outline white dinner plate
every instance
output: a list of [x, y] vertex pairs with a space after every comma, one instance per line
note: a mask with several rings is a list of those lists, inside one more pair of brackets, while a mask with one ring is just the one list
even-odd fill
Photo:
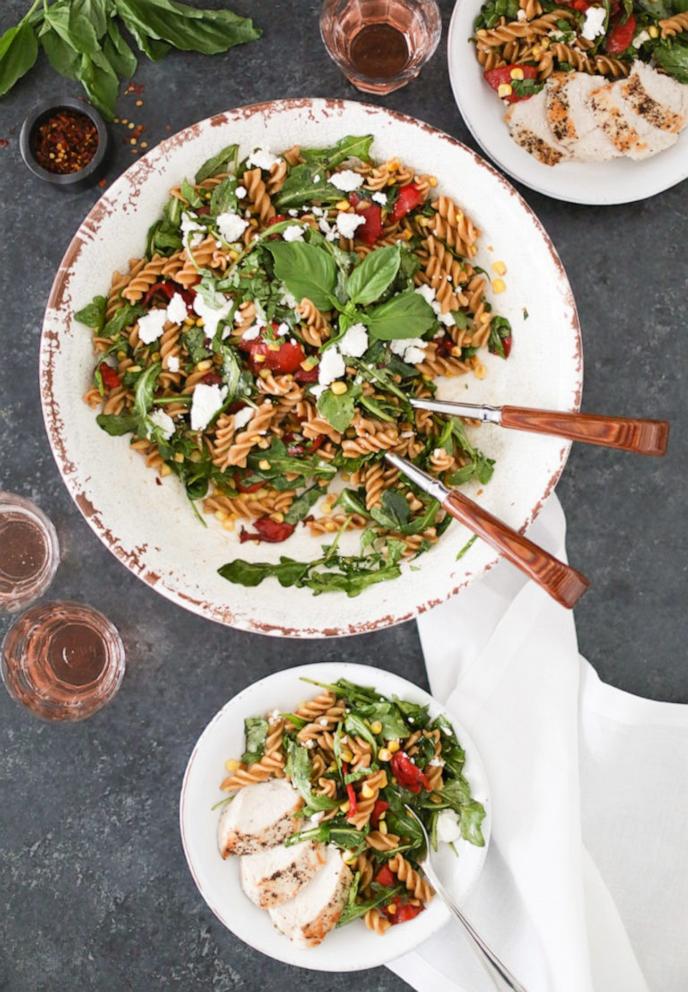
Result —
[[461, 724], [459, 716], [448, 713], [426, 693], [400, 676], [368, 666], [336, 663], [323, 663], [284, 670], [258, 681], [227, 702], [202, 733], [190, 757], [183, 782], [180, 801], [180, 826], [182, 842], [188, 865], [201, 895], [218, 919], [240, 939], [262, 953], [287, 964], [324, 971], [355, 971], [382, 965], [419, 945], [448, 921], [449, 913], [437, 896], [417, 918], [392, 928], [382, 937], [368, 930], [361, 920], [331, 932], [317, 948], [300, 948], [272, 927], [268, 913], [255, 906], [241, 891], [238, 858], [222, 859], [218, 851], [216, 835], [219, 812], [210, 808], [226, 795], [219, 790], [226, 759], [240, 755], [244, 748], [243, 723], [245, 717], [264, 714], [276, 708], [291, 712], [304, 699], [317, 693], [317, 688], [301, 681], [302, 676], [330, 683], [340, 678], [377, 688], [383, 695], [395, 695], [428, 706], [432, 717], [444, 712], [452, 723], [466, 754], [465, 773], [475, 798], [485, 806], [486, 816], [482, 826], [486, 844], [482, 849], [460, 839], [456, 845], [458, 858], [447, 845], [441, 845], [440, 877], [460, 904], [477, 880], [483, 866], [490, 837], [491, 811], [486, 773], [474, 744]]
[[471, 42], [474, 21], [481, 8], [481, 0], [458, 0], [455, 6], [448, 35], [448, 60], [450, 79], [456, 103], [467, 126], [478, 144], [501, 169], [531, 189], [557, 199], [587, 205], [613, 205], [646, 199], [664, 191], [688, 178], [688, 128], [683, 132], [674, 146], [645, 161], [618, 159], [598, 163], [566, 161], [551, 167], [544, 165], [528, 153], [513, 140], [503, 119], [504, 106], [495, 93], [485, 82]]
[[[355, 599], [338, 592], [314, 597], [308, 589], [283, 588], [272, 578], [255, 589], [229, 583], [218, 574], [218, 568], [235, 557], [276, 561], [282, 553], [300, 561], [320, 557], [323, 540], [301, 527], [282, 545], [244, 544], [211, 516], [204, 528], [197, 520], [176, 476], [159, 481], [125, 437], [112, 438], [97, 427], [95, 413], [81, 399], [90, 384], [94, 362], [90, 332], [73, 317], [95, 294], [107, 292], [111, 275], [144, 251], [147, 229], [158, 217], [171, 188], [222, 147], [239, 141], [243, 156], [259, 145], [280, 151], [297, 142], [305, 146], [327, 146], [346, 134], [373, 134], [375, 159], [399, 158], [439, 178], [439, 189], [453, 195], [483, 231], [477, 262], [488, 270], [495, 259], [507, 263], [506, 291], [493, 302], [513, 323], [514, 346], [508, 362], [490, 354], [485, 357], [488, 374], [482, 381], [471, 375], [441, 381], [440, 395], [476, 402], [507, 403], [562, 410], [579, 409], [582, 384], [582, 349], [576, 308], [563, 267], [545, 231], [523, 200], [497, 171], [456, 140], [418, 121], [378, 107], [354, 102], [303, 99], [279, 101], [232, 110], [201, 122], [168, 139], [135, 164], [110, 187], [85, 220], [68, 249], [54, 282], [43, 328], [40, 369], [43, 409], [50, 442], [63, 478], [82, 513], [103, 542], [134, 574], [177, 604], [219, 622], [260, 633], [298, 637], [338, 636], [366, 632], [410, 619], [462, 589], [498, 559], [490, 547], [477, 541], [461, 559], [456, 558], [472, 534], [454, 523], [430, 551], [403, 567], [401, 578], [372, 586]], [[515, 528], [526, 529], [561, 474], [571, 444], [560, 439], [485, 426], [473, 432], [476, 442], [497, 464], [489, 486], [469, 485], [465, 491]], [[344, 534], [341, 549], [349, 553], [357, 551], [358, 534]]]

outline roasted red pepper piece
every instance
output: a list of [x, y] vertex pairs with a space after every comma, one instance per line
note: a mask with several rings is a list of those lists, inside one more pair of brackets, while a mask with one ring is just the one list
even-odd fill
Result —
[[[357, 228], [354, 235], [355, 239], [359, 240], [366, 244], [374, 244], [379, 238], [382, 233], [382, 213], [380, 205], [375, 203], [371, 203], [357, 212], [360, 216], [364, 217], [365, 222]], [[349, 201], [355, 208], [364, 201], [358, 194], [352, 193], [349, 197]]]
[[300, 383], [313, 383], [318, 381], [319, 372], [318, 363], [312, 369], [306, 370], [300, 368], [294, 375], [295, 380]]
[[295, 526], [291, 524], [274, 521], [269, 517], [261, 517], [254, 521], [255, 532], [252, 533], [243, 528], [240, 534], [240, 542], [244, 543], [251, 540], [258, 542], [279, 543], [289, 538], [294, 532]]
[[370, 819], [371, 824], [376, 830], [379, 825], [381, 815], [389, 808], [389, 803], [381, 799], [376, 800]]
[[429, 784], [426, 776], [403, 751], [398, 751], [392, 756], [391, 763], [392, 772], [398, 783], [403, 787], [414, 793], [418, 793], [422, 787], [429, 791]]
[[391, 218], [393, 222], [397, 222], [422, 203], [422, 194], [419, 188], [412, 183], [400, 188], [392, 210]]
[[[517, 68], [523, 71], [524, 79], [536, 79], [538, 75], [538, 69], [534, 66], [510, 64], [509, 65], [485, 71], [483, 74], [486, 81], [495, 91], [498, 91], [500, 85], [505, 84], [513, 85], [514, 81], [511, 76], [511, 71]], [[513, 89], [511, 94], [505, 98], [508, 103], [514, 103], [528, 98], [528, 96], [520, 96]]]
[[99, 369], [104, 386], [108, 389], [114, 389], [122, 385], [121, 380], [116, 370], [105, 363], [101, 363]]
[[142, 305], [147, 306], [155, 295], [159, 293], [163, 295], [169, 302], [176, 293], [182, 296], [187, 307], [187, 311], [192, 311], [195, 294], [169, 280], [163, 280], [153, 284], [142, 299]]
[[260, 481], [249, 485], [243, 485], [241, 480], [242, 476], [237, 473], [234, 476], [234, 486], [239, 492], [243, 494], [256, 492], [264, 486], [264, 482]]
[[222, 377], [218, 372], [214, 371], [210, 371], [203, 376], [200, 381], [205, 384], [210, 385], [214, 384], [219, 385], [223, 382]]
[[422, 905], [416, 906], [409, 903], [402, 903], [397, 906], [397, 911], [393, 914], [386, 914], [388, 919], [394, 924], [398, 924], [406, 922], [416, 917], [424, 908]]
[[612, 55], [617, 55], [623, 53], [631, 44], [635, 35], [637, 22], [634, 14], [630, 14], [626, 20], [616, 19], [610, 29], [605, 44], [606, 51]]
[[383, 886], [387, 887], [391, 887], [395, 885], [396, 879], [392, 871], [387, 865], [383, 865], [374, 877], [374, 881]]
[[502, 339], [502, 345], [504, 353], [504, 358], [508, 358], [512, 350], [513, 338], [511, 334], [506, 338]]
[[[282, 222], [288, 219], [286, 215], [277, 214], [269, 220], [269, 224], [272, 225], [277, 223]], [[275, 240], [280, 238], [282, 234], [276, 233], [269, 235], [268, 240]]]

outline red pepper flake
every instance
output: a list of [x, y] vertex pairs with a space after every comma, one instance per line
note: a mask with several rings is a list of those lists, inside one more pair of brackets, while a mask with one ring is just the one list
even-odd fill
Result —
[[0, 138], [0, 148], [7, 148], [9, 145], [9, 139], [5, 138]]
[[141, 83], [137, 84], [137, 83], [132, 82], [127, 85], [125, 90], [125, 94], [134, 94], [139, 96], [143, 93], [145, 88], [145, 84]]
[[51, 173], [64, 175], [81, 171], [90, 163], [97, 151], [99, 140], [96, 126], [86, 114], [71, 110], [60, 110], [46, 119], [38, 126], [34, 141], [34, 153], [38, 164]]
[[98, 184], [97, 184], [101, 189], [105, 189], [107, 186], [107, 181], [104, 177], [103, 179], [99, 180]]

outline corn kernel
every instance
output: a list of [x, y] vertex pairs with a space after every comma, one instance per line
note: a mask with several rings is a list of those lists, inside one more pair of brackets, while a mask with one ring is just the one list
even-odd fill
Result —
[[386, 762], [391, 760], [391, 751], [387, 748], [381, 748], [378, 753], [378, 760]]
[[655, 38], [659, 37], [659, 30], [656, 25], [652, 25], [648, 27], [648, 32], [651, 38]]
[[331, 533], [337, 530], [337, 525], [332, 521], [327, 521], [324, 526], [326, 532]]
[[265, 360], [265, 355], [261, 354], [255, 354], [254, 353], [253, 358], [254, 363], [259, 364], [264, 362]]
[[380, 777], [380, 783], [379, 788], [382, 789], [388, 786], [388, 780], [386, 772], [382, 771]]
[[510, 96], [513, 91], [511, 85], [507, 83], [503, 83], [498, 86], [498, 97], [503, 98]]
[[176, 452], [178, 453], [175, 453], [174, 458], [175, 462], [179, 463], [183, 463], [184, 461], [184, 454], [180, 452]]
[[195, 324], [195, 320], [192, 318], [187, 317], [184, 321], [184, 326], [187, 327], [193, 326]]
[[259, 468], [264, 471], [269, 470], [270, 468], [270, 462], [266, 459], [262, 459], [259, 463]]
[[198, 362], [196, 366], [196, 370], [200, 372], [204, 372], [209, 370], [212, 366], [212, 360], [203, 360]]
[[346, 211], [351, 209], [350, 203], [346, 200], [341, 200], [336, 203], [336, 208], [340, 211]]
[[267, 346], [268, 350], [275, 351], [279, 351], [281, 347], [281, 344], [276, 342], [269, 342]]
[[309, 356], [299, 365], [303, 370], [308, 371], [315, 367], [318, 363], [319, 359], [315, 356]]
[[341, 812], [347, 812], [349, 807], [349, 803], [348, 800], [340, 804], [339, 808]]
[[353, 753], [347, 748], [342, 748], [340, 754], [341, 752], [341, 757], [345, 762], [349, 762], [353, 760]]
[[220, 510], [216, 510], [214, 515], [221, 523], [228, 518], [228, 514], [224, 511]]
[[204, 319], [202, 318], [197, 318], [195, 322], [196, 326], [201, 327], [205, 326], [204, 325]]
[[503, 279], [497, 278], [492, 280], [492, 289], [494, 293], [498, 294], [503, 293], [506, 289], [506, 285]]
[[121, 360], [127, 357], [127, 353], [123, 350], [119, 350], [117, 353], [117, 358]]
[[267, 438], [261, 438], [258, 442], [257, 446], [261, 449], [265, 450], [270, 447], [270, 443]]
[[278, 523], [284, 523], [284, 513], [277, 511], [270, 514], [270, 519]]
[[226, 771], [232, 773], [238, 770], [241, 766], [241, 762], [235, 759], [230, 759], [225, 762], [225, 767]]
[[524, 80], [524, 73], [522, 68], [518, 67], [514, 67], [510, 72], [510, 78], [513, 80]]
[[202, 452], [195, 450], [190, 453], [189, 458], [193, 463], [199, 463], [202, 459]]
[[362, 787], [361, 792], [361, 796], [366, 799], [370, 799], [374, 798], [376, 794], [376, 790], [372, 788], [366, 783]]
[[380, 734], [382, 731], [382, 723], [378, 720], [371, 723], [370, 727], [371, 731], [375, 734]]
[[434, 792], [431, 796], [431, 801], [436, 804], [439, 804], [443, 802], [442, 798], [439, 794], [435, 793]]
[[491, 265], [492, 269], [497, 275], [501, 276], [506, 274], [507, 268], [505, 262], [501, 261], [496, 261]]
[[166, 464], [164, 464], [161, 469], [160, 472], [161, 477], [165, 477], [171, 474], [172, 470], [170, 466]]
[[438, 185], [438, 181], [436, 177], [432, 175], [429, 179], [429, 185], [433, 188], [434, 188]]
[[348, 850], [343, 853], [342, 858], [345, 864], [349, 865], [353, 865], [357, 860], [357, 856], [356, 851]]
[[400, 749], [400, 742], [397, 740], [393, 740], [388, 743], [388, 750], [392, 753], [397, 753]]
[[532, 48], [531, 53], [533, 59], [540, 59], [543, 53], [543, 48], [538, 45]]
[[380, 832], [384, 835], [388, 835], [388, 826], [384, 820], [380, 819], [378, 823], [378, 828]]
[[223, 529], [229, 531], [233, 531], [235, 528], [235, 518], [231, 517], [223, 521]]
[[346, 393], [348, 388], [346, 383], [341, 381], [336, 381], [331, 384], [330, 389], [333, 394], [338, 395], [342, 395]]
[[462, 349], [460, 345], [455, 345], [451, 347], [450, 352], [454, 357], [460, 357], [462, 353]]
[[540, 38], [540, 43], [543, 49], [545, 49], [549, 48], [550, 44], [550, 40], [548, 37], [544, 36]]
[[386, 906], [386, 911], [392, 915], [396, 914], [397, 910], [397, 906], [395, 903], [391, 903]]

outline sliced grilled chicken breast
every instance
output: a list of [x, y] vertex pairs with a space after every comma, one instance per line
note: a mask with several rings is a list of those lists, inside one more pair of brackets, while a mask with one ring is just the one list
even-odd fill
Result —
[[304, 803], [301, 797], [284, 779], [274, 779], [241, 788], [233, 800], [223, 811], [218, 826], [218, 846], [223, 859], [233, 854], [250, 855], [279, 845], [297, 829], [299, 822], [295, 815]]
[[590, 106], [601, 128], [620, 152], [635, 160], [645, 159], [673, 145], [677, 140], [677, 133], [659, 129], [648, 122], [645, 116], [635, 113], [629, 103], [625, 100], [623, 87], [627, 84], [627, 80], [620, 80], [614, 83], [609, 83], [592, 91], [589, 97]]
[[634, 64], [631, 74], [620, 87], [624, 100], [631, 110], [643, 118], [654, 127], [674, 133], [679, 133], [688, 123], [688, 86], [679, 82], [638, 60]]
[[325, 864], [326, 854], [324, 845], [308, 841], [288, 847], [280, 845], [264, 852], [242, 857], [240, 861], [240, 871], [242, 888], [249, 899], [261, 908], [268, 909], [295, 898], [301, 889], [310, 882], [317, 871]]
[[524, 149], [545, 165], [554, 166], [564, 159], [570, 157], [566, 148], [554, 135], [549, 126], [546, 113], [546, 93], [544, 89], [536, 95], [510, 106], [505, 115], [505, 119], [512, 137]]
[[620, 156], [620, 152], [601, 128], [588, 102], [591, 91], [599, 88], [600, 78], [577, 72], [554, 74], [546, 84], [546, 114], [549, 125], [555, 137], [575, 159], [587, 161], [603, 161]]
[[335, 926], [341, 915], [352, 879], [351, 871], [344, 863], [337, 848], [329, 845], [326, 850], [326, 861], [310, 882], [301, 889], [295, 898], [269, 910], [272, 921], [276, 928], [297, 944], [304, 946], [317, 946]]

